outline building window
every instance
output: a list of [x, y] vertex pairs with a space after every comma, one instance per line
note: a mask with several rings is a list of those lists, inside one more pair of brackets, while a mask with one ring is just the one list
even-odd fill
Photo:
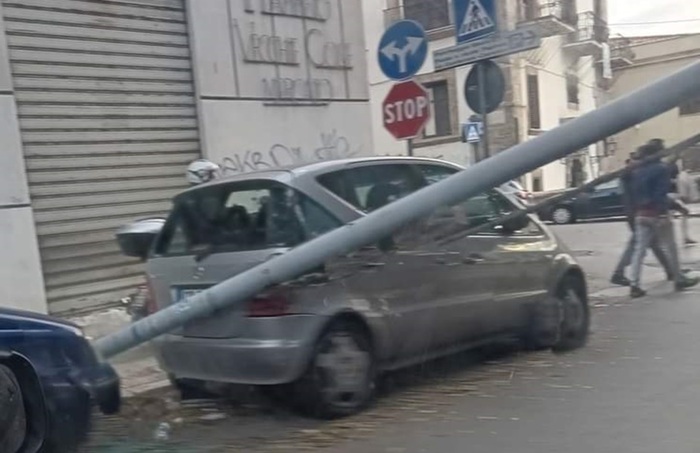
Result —
[[566, 77], [567, 101], [569, 104], [573, 104], [578, 106], [579, 102], [579, 80], [578, 75], [574, 74], [567, 74]]
[[430, 83], [425, 85], [429, 92], [431, 108], [431, 115], [430, 119], [427, 123], [423, 133], [424, 138], [440, 137], [452, 135], [452, 128], [450, 110], [449, 90], [447, 81]]
[[527, 89], [528, 103], [529, 125], [529, 130], [540, 130], [541, 128], [540, 106], [539, 97], [538, 74], [527, 74]]
[[414, 20], [420, 23], [427, 30], [431, 30], [448, 26], [451, 24], [450, 17], [450, 10], [448, 0], [404, 0], [404, 15], [405, 19]]
[[700, 114], [700, 98], [696, 98], [684, 103], [679, 106], [679, 112], [681, 116], [687, 115], [691, 115]]
[[540, 192], [543, 190], [542, 177], [540, 176], [533, 176], [532, 183], [532, 191], [535, 192]]

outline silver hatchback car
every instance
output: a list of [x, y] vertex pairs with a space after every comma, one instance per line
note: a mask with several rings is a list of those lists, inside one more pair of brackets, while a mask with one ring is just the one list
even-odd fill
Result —
[[[575, 260], [542, 223], [528, 215], [476, 233], [467, 231], [511, 212], [520, 204], [510, 195], [496, 189], [453, 206], [436, 206], [432, 214], [400, 229], [373, 245], [329, 260], [320, 268], [300, 274], [297, 279], [270, 288], [253, 299], [156, 339], [155, 346], [160, 364], [183, 391], [200, 382], [243, 383], [284, 390], [296, 407], [318, 417], [342, 416], [357, 411], [371, 399], [377, 374], [506, 337], [514, 337], [535, 348], [573, 349], [585, 343], [590, 325], [585, 276]], [[154, 310], [166, 307], [278, 255], [295, 246], [355, 220], [398, 199], [462, 170], [459, 166], [444, 161], [416, 158], [356, 158], [228, 177], [185, 191], [176, 197], [169, 218], [149, 235], [137, 226], [123, 230], [119, 239], [126, 253], [147, 259], [148, 279]]]

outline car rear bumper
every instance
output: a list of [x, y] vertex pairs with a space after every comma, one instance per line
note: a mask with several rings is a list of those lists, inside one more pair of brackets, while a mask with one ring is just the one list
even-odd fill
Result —
[[164, 370], [178, 379], [193, 379], [241, 384], [262, 385], [272, 385], [292, 382], [302, 374], [310, 357], [312, 347], [310, 342], [299, 340], [222, 339], [189, 338], [172, 335], [165, 335], [154, 341], [157, 359]]

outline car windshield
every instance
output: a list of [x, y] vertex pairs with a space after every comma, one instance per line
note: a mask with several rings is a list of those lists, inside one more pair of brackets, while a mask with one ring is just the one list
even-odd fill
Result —
[[620, 183], [619, 179], [615, 179], [615, 180], [610, 181], [599, 185], [594, 188], [597, 190], [605, 190], [614, 189], [619, 187]]
[[189, 254], [196, 250], [204, 249], [212, 253], [259, 250], [263, 249], [292, 247], [304, 241], [322, 234], [338, 226], [339, 222], [307, 196], [283, 184], [266, 180], [254, 180], [237, 183], [216, 185], [188, 192], [178, 197], [155, 248], [155, 255], [168, 255]]

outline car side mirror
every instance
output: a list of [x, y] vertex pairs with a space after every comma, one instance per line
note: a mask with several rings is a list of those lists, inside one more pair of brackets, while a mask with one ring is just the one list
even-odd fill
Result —
[[142, 260], [146, 260], [150, 251], [152, 244], [164, 226], [165, 220], [161, 218], [152, 218], [138, 221], [123, 227], [117, 231], [116, 238], [122, 253], [127, 256], [138, 258]]

